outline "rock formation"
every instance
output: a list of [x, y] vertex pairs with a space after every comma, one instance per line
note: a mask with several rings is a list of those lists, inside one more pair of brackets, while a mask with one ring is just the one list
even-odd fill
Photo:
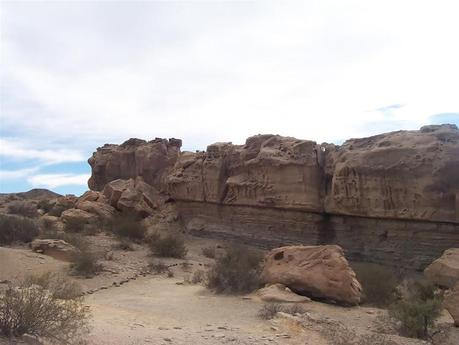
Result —
[[73, 246], [62, 240], [52, 239], [37, 239], [31, 242], [31, 248], [33, 251], [47, 255], [59, 260], [68, 261], [73, 261], [76, 254], [80, 251]]
[[399, 131], [361, 139], [350, 139], [340, 146], [274, 135], [259, 135], [248, 138], [245, 144], [217, 143], [208, 146], [206, 152], [180, 152], [181, 141], [174, 139], [156, 139], [150, 142], [132, 138], [121, 145], [106, 145], [95, 152], [89, 162], [93, 170], [89, 185], [92, 190], [103, 191], [107, 198], [113, 197], [105, 189], [116, 180], [141, 179], [160, 193], [165, 191], [175, 203], [182, 224], [189, 231], [197, 235], [238, 239], [269, 248], [291, 244], [338, 244], [344, 248], [348, 257], [355, 260], [363, 259], [383, 263], [400, 264], [420, 269], [426, 267], [446, 249], [459, 244], [459, 131], [455, 125], [424, 126], [420, 131]]
[[459, 327], [459, 283], [457, 284], [456, 284], [455, 288], [450, 291], [445, 297], [444, 303], [445, 309], [447, 309], [454, 321], [456, 327]]
[[447, 288], [453, 288], [459, 281], [459, 248], [452, 248], [445, 251], [441, 257], [436, 260], [425, 269], [424, 273], [428, 280], [436, 285], [441, 286]]
[[274, 249], [266, 256], [261, 278], [264, 283], [274, 284], [279, 283], [284, 285], [296, 292], [309, 297], [324, 298], [347, 304], [354, 305], [359, 304], [362, 293], [362, 288], [360, 284], [357, 280], [354, 271], [350, 268], [342, 250], [339, 246], [331, 245], [323, 246], [291, 246], [278, 248]]
[[181, 140], [175, 139], [162, 139], [158, 138], [148, 142], [138, 139], [130, 139], [120, 145], [111, 145], [107, 144], [97, 150], [88, 161], [92, 169], [92, 175], [88, 183], [90, 190], [101, 191], [107, 183], [117, 179], [125, 179], [134, 178], [141, 176], [148, 183], [158, 188], [164, 186], [164, 179], [169, 170], [174, 164], [180, 151], [181, 144]]

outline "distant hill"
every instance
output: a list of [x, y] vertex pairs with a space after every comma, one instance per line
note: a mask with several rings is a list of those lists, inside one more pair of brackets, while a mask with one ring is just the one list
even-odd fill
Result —
[[0, 193], [0, 197], [15, 196], [22, 199], [29, 199], [36, 200], [51, 199], [56, 198], [62, 196], [59, 194], [54, 192], [47, 189], [34, 188], [26, 192], [10, 193]]

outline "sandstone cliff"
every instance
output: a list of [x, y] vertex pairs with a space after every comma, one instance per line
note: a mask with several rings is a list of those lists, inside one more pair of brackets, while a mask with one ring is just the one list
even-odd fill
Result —
[[91, 189], [102, 190], [107, 183], [116, 179], [142, 178], [159, 190], [167, 191], [176, 204], [183, 226], [189, 231], [206, 236], [218, 236], [254, 242], [267, 247], [289, 244], [314, 244], [335, 243], [341, 245], [352, 259], [370, 259], [377, 262], [399, 262], [419, 268], [428, 264], [445, 249], [459, 245], [459, 131], [455, 125], [424, 126], [420, 131], [399, 131], [361, 139], [350, 139], [340, 146], [274, 135], [259, 135], [248, 138], [245, 144], [217, 143], [208, 146], [206, 152], [180, 152], [181, 141], [159, 139], [149, 142], [131, 139], [121, 145], [107, 145], [97, 150], [89, 161], [93, 172], [89, 185]]

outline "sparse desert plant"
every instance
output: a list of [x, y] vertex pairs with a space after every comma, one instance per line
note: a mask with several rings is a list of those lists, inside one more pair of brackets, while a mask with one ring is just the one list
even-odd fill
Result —
[[160, 235], [158, 232], [149, 237], [149, 244], [151, 249], [154, 254], [158, 256], [163, 257], [183, 258], [187, 255], [187, 250], [185, 245], [185, 241], [181, 235], [177, 234], [172, 234]]
[[130, 240], [126, 238], [120, 238], [120, 239], [117, 245], [116, 244], [116, 248], [126, 251], [133, 251], [134, 249], [132, 244]]
[[379, 307], [383, 307], [387, 306], [393, 302], [395, 298], [395, 293], [398, 282], [395, 274], [391, 268], [375, 264], [366, 263], [364, 264], [359, 264], [354, 267], [357, 277], [357, 279], [361, 284], [363, 288], [363, 302]]
[[161, 274], [166, 272], [170, 269], [169, 268], [163, 261], [156, 261], [156, 260], [152, 262], [148, 265], [150, 272], [152, 272], [156, 274]]
[[54, 298], [61, 299], [65, 300], [78, 298], [82, 295], [82, 291], [81, 287], [77, 282], [73, 281], [68, 277], [61, 273], [49, 272], [39, 275], [32, 275], [26, 278], [23, 283], [23, 286], [30, 287], [35, 285], [47, 290], [52, 294]]
[[219, 293], [235, 293], [237, 294], [250, 292], [260, 287], [260, 266], [262, 257], [258, 253], [244, 246], [232, 244], [227, 250], [225, 254], [217, 259], [215, 264], [207, 273], [207, 287]]
[[53, 343], [58, 344], [75, 344], [79, 338], [87, 333], [89, 329], [88, 322], [89, 316], [89, 311], [83, 304], [81, 298], [64, 299], [60, 299], [43, 287], [38, 285], [29, 285], [25, 284], [18, 287], [10, 287], [5, 291], [0, 294], [0, 330], [6, 336], [20, 336], [27, 333], [27, 334], [44, 338]]
[[277, 303], [268, 303], [263, 305], [261, 309], [258, 312], [258, 316], [263, 319], [268, 320], [274, 318], [277, 313], [280, 312], [286, 313], [291, 315], [302, 314], [307, 313], [303, 306], [296, 304], [287, 304], [285, 305]]
[[0, 214], [0, 245], [10, 244], [17, 241], [26, 242], [30, 242], [39, 235], [39, 229], [35, 221], [29, 218], [14, 215], [10, 215]]
[[206, 247], [202, 248], [202, 253], [205, 257], [210, 258], [215, 258], [216, 256], [216, 248], [212, 246], [208, 246], [210, 247]]
[[51, 219], [46, 217], [42, 217], [40, 220], [40, 223], [43, 234], [45, 232], [53, 232], [57, 231], [56, 223], [55, 221]]
[[55, 201], [51, 200], [43, 199], [45, 200], [40, 200], [37, 205], [37, 208], [43, 210], [45, 214], [46, 213], [49, 213], [52, 209], [54, 207]]
[[206, 276], [206, 275], [205, 271], [201, 270], [197, 270], [192, 274], [191, 279], [191, 283], [194, 284], [199, 284], [205, 282]]
[[425, 281], [415, 281], [411, 283], [410, 294], [402, 297], [402, 299], [391, 305], [389, 311], [389, 315], [400, 323], [400, 330], [401, 334], [410, 337], [425, 339], [429, 336], [429, 332], [434, 324], [435, 319], [440, 315], [443, 299], [441, 294], [438, 294], [434, 286]]
[[36, 218], [38, 215], [37, 207], [32, 203], [24, 201], [14, 201], [8, 205], [8, 213], [30, 218]]
[[83, 232], [85, 228], [86, 222], [84, 218], [74, 217], [75, 218], [70, 218], [66, 219], [65, 224], [65, 230], [66, 232], [77, 233], [81, 233]]
[[98, 273], [102, 270], [102, 265], [98, 263], [98, 256], [93, 252], [87, 249], [81, 250], [80, 248], [80, 253], [76, 254], [72, 263], [71, 267], [74, 274], [77, 275], [83, 276], [88, 278], [92, 277]]
[[121, 238], [128, 238], [134, 241], [139, 241], [144, 239], [146, 231], [145, 226], [141, 223], [139, 218], [135, 214], [129, 213], [122, 213], [119, 215], [115, 216], [112, 222], [111, 227], [113, 233], [117, 236]]

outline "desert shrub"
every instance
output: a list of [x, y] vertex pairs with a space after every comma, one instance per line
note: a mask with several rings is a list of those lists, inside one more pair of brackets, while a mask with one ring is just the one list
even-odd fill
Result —
[[163, 261], [156, 261], [156, 260], [152, 262], [148, 265], [150, 272], [152, 272], [156, 274], [161, 274], [166, 272], [170, 269], [169, 268]]
[[207, 287], [219, 293], [245, 293], [250, 292], [260, 287], [260, 280], [259, 275], [260, 273], [261, 255], [241, 245], [231, 245], [226, 251], [225, 255], [219, 257], [213, 267], [207, 272]]
[[0, 214], [0, 245], [10, 244], [16, 241], [26, 242], [30, 242], [39, 235], [39, 229], [35, 221], [29, 218], [13, 215], [6, 215]]
[[54, 298], [61, 299], [65, 300], [78, 298], [82, 294], [82, 290], [80, 285], [70, 279], [66, 276], [60, 273], [55, 273], [50, 272], [39, 275], [34, 275], [27, 277], [24, 281], [23, 286], [30, 287], [35, 285], [47, 290], [52, 294]]
[[191, 283], [194, 284], [199, 284], [205, 281], [206, 277], [206, 275], [205, 271], [201, 270], [197, 270], [192, 274], [191, 279]]
[[187, 250], [185, 244], [185, 240], [178, 234], [168, 234], [161, 236], [158, 232], [149, 237], [149, 244], [151, 249], [154, 254], [162, 257], [166, 257], [183, 258], [187, 255]]
[[117, 249], [120, 249], [126, 251], [133, 251], [134, 249], [132, 244], [130, 240], [126, 238], [121, 238], [116, 246]]
[[43, 231], [44, 232], [53, 232], [57, 231], [56, 224], [56, 222], [51, 219], [47, 218], [48, 217], [44, 217], [40, 219], [40, 224]]
[[263, 305], [261, 309], [258, 312], [258, 316], [263, 319], [268, 320], [273, 319], [278, 312], [283, 312], [291, 315], [302, 314], [307, 313], [303, 306], [296, 304], [289, 304], [285, 305], [277, 303], [268, 303]]
[[390, 268], [375, 264], [361, 264], [354, 267], [357, 277], [363, 288], [363, 302], [380, 307], [387, 306], [393, 302], [395, 297], [395, 292], [398, 282], [394, 273]]
[[77, 275], [83, 276], [88, 278], [92, 277], [98, 273], [102, 270], [102, 266], [98, 262], [98, 256], [93, 252], [86, 248], [82, 250], [77, 254], [76, 254], [72, 263], [71, 268], [74, 274]]
[[23, 201], [17, 201], [10, 203], [8, 206], [8, 213], [30, 218], [35, 218], [38, 216], [37, 207], [33, 204], [29, 202]]
[[389, 311], [390, 316], [399, 322], [401, 335], [424, 339], [429, 336], [429, 332], [433, 325], [435, 320], [440, 314], [442, 306], [442, 296], [436, 293], [435, 287], [426, 281], [413, 281], [409, 289], [409, 295], [403, 296], [402, 299], [396, 302], [390, 306]]
[[37, 205], [37, 208], [42, 210], [46, 213], [49, 213], [52, 209], [54, 207], [55, 201], [51, 200], [49, 200], [43, 199], [45, 200], [40, 200]]
[[38, 285], [23, 285], [16, 288], [10, 287], [0, 295], [0, 330], [6, 336], [19, 336], [26, 334], [45, 338], [50, 341], [57, 344], [63, 344], [76, 343], [76, 340], [88, 332], [88, 325], [89, 311], [83, 304], [81, 298], [65, 299], [66, 300], [59, 299], [53, 294], [44, 288]]
[[141, 223], [139, 218], [135, 214], [127, 213], [122, 213], [122, 214], [115, 216], [112, 222], [111, 229], [114, 234], [121, 238], [128, 238], [132, 240], [137, 241], [144, 239], [146, 231], [145, 226]]
[[208, 247], [202, 248], [202, 253], [205, 257], [210, 258], [215, 258], [216, 256], [216, 248], [212, 246]]
[[70, 218], [66, 219], [65, 224], [65, 231], [68, 232], [75, 233], [79, 233], [83, 232], [85, 228], [86, 222], [84, 218], [76, 217], [72, 217], [74, 218]]

